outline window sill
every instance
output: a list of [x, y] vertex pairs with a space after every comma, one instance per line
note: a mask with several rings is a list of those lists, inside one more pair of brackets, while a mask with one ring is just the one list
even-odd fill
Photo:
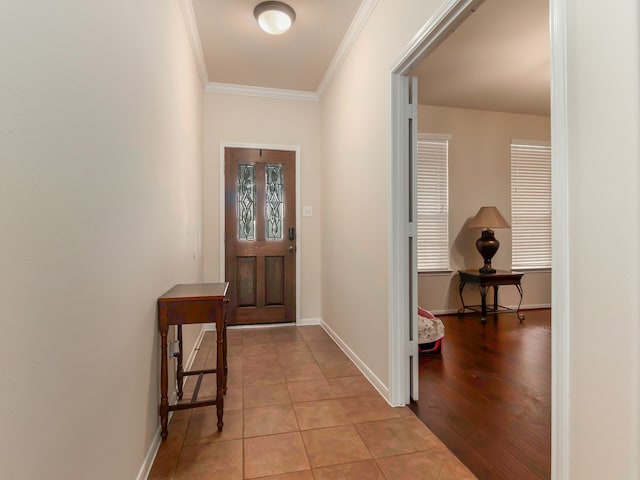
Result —
[[550, 268], [544, 267], [546, 268], [532, 267], [522, 268], [512, 267], [512, 270], [516, 271], [520, 271], [528, 273], [551, 273], [552, 269]]
[[420, 271], [418, 272], [418, 276], [449, 276], [453, 274], [453, 270], [439, 270], [437, 271]]

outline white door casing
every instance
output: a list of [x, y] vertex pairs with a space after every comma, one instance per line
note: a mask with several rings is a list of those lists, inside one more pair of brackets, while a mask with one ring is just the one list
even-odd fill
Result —
[[408, 83], [408, 97], [407, 101], [408, 113], [407, 117], [408, 123], [408, 136], [407, 140], [409, 156], [409, 176], [408, 180], [409, 194], [408, 222], [409, 262], [409, 280], [408, 278], [410, 296], [409, 307], [410, 330], [408, 340], [409, 345], [410, 379], [410, 395], [412, 400], [417, 401], [419, 397], [419, 364], [418, 341], [418, 299], [417, 246], [417, 152], [418, 130], [418, 77], [410, 78], [404, 77]]

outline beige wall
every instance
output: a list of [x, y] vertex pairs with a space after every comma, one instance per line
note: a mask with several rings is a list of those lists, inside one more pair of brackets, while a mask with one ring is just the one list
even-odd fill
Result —
[[[457, 270], [480, 267], [483, 262], [475, 247], [475, 242], [480, 234], [478, 229], [470, 230], [465, 227], [466, 222], [473, 217], [481, 206], [496, 205], [507, 221], [511, 223], [510, 196], [510, 139], [522, 139], [550, 141], [550, 121], [549, 117], [432, 106], [419, 106], [419, 126], [420, 132], [452, 134], [449, 145], [449, 230], [452, 274], [419, 274], [419, 304], [427, 309], [438, 312], [455, 312], [459, 307]], [[524, 306], [538, 306], [551, 304], [551, 272], [528, 272], [523, 278]], [[511, 269], [511, 233], [509, 229], [498, 229], [495, 236], [500, 242], [500, 248], [492, 263], [496, 269]], [[519, 298], [516, 288], [505, 287], [500, 290], [500, 304], [505, 305], [517, 305]], [[479, 293], [468, 286], [465, 291], [465, 303], [479, 303]]]
[[420, 0], [402, 1], [380, 0], [352, 50], [322, 100], [323, 193], [322, 266], [322, 317], [327, 324], [388, 388], [389, 382], [389, 287], [388, 283], [390, 179], [390, 69], [402, 50], [439, 7], [441, 2]]
[[316, 320], [320, 318], [320, 273], [321, 219], [322, 211], [320, 186], [322, 175], [320, 152], [320, 108], [318, 102], [284, 100], [212, 93], [207, 93], [205, 103], [204, 154], [203, 183], [204, 187], [203, 208], [203, 247], [205, 280], [217, 282], [220, 278], [220, 181], [221, 143], [296, 146], [300, 146], [300, 187], [301, 207], [310, 205], [313, 209], [313, 217], [303, 217], [297, 231], [300, 236], [301, 284], [300, 319], [305, 320]]
[[[117, 0], [105, 2], [4, 2], [0, 9], [0, 106], [0, 352], [1, 397], [0, 476], [7, 479], [136, 479], [157, 429], [159, 358], [155, 299], [175, 283], [201, 280], [201, 126], [203, 94], [178, 4], [175, 0], [139, 1]], [[186, 347], [193, 346], [194, 330], [186, 332]]]

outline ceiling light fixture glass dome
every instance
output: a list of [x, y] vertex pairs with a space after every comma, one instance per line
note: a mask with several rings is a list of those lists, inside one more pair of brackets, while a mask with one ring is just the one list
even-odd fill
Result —
[[292, 7], [282, 2], [276, 1], [266, 1], [257, 5], [254, 10], [254, 15], [261, 29], [270, 34], [277, 35], [286, 32], [291, 26], [296, 17], [295, 12]]

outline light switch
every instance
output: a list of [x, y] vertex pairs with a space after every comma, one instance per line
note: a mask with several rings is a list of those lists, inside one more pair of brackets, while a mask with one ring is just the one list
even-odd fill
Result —
[[312, 217], [313, 214], [311, 206], [304, 206], [303, 209], [303, 217]]

